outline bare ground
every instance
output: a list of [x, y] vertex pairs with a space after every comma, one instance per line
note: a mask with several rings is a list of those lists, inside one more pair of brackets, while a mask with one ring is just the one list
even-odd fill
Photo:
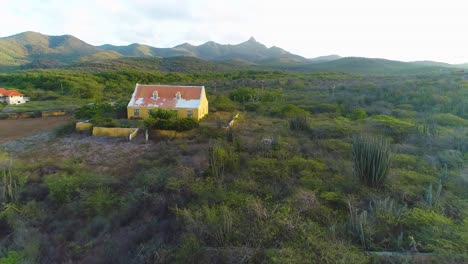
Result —
[[178, 157], [182, 166], [192, 168], [199, 173], [205, 170], [207, 166], [207, 144], [190, 141], [185, 139], [172, 141], [150, 141], [146, 144], [144, 140], [136, 140], [129, 142], [122, 138], [96, 137], [74, 133], [70, 135], [62, 137], [56, 137], [51, 133], [42, 133], [2, 143], [0, 141], [0, 150], [6, 151], [13, 157], [18, 158], [24, 162], [31, 162], [50, 163], [57, 164], [63, 162], [68, 162], [72, 160], [85, 166], [98, 174], [113, 176], [122, 179], [131, 177], [139, 171], [141, 161], [166, 155]]
[[38, 134], [43, 133], [49, 132], [61, 126], [71, 123], [75, 119], [70, 116], [60, 116], [58, 117], [50, 117], [36, 118], [22, 119], [0, 120], [0, 143], [18, 139]]

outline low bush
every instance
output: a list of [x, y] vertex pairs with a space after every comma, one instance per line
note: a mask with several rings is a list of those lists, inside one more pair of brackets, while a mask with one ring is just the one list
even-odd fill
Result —
[[97, 117], [97, 116], [93, 118], [89, 121], [96, 127], [107, 127], [111, 128], [112, 127], [119, 127], [119, 123], [115, 120], [111, 118], [105, 117]]
[[73, 133], [74, 131], [75, 133], [75, 125], [74, 123], [70, 123], [59, 127], [54, 130], [54, 135], [58, 137], [68, 135]]
[[119, 196], [113, 192], [110, 188], [106, 187], [101, 187], [90, 193], [85, 195], [84, 202], [88, 210], [91, 215], [100, 214], [105, 215], [113, 209], [117, 207], [120, 202], [119, 200]]
[[180, 132], [184, 131], [188, 131], [196, 128], [199, 126], [199, 122], [196, 120], [192, 118], [170, 119], [158, 119], [151, 117], [144, 119], [144, 124], [146, 128], [152, 129], [169, 130], [174, 130]]
[[374, 127], [387, 135], [392, 137], [397, 140], [402, 140], [403, 138], [411, 133], [416, 131], [416, 126], [413, 124], [388, 115], [375, 115], [370, 118], [371, 122], [372, 122]]

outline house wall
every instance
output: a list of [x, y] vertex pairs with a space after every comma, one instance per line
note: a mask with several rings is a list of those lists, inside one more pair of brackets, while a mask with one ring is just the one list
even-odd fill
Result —
[[[178, 111], [178, 118], [186, 118], [187, 116], [188, 110], [192, 110], [193, 112], [192, 117], [198, 120], [199, 120], [208, 114], [209, 109], [208, 108], [208, 101], [206, 97], [205, 90], [203, 89], [202, 95], [200, 100], [200, 104], [199, 108], [189, 109], [184, 109], [182, 108], [174, 109]], [[140, 118], [143, 119], [149, 117], [149, 113], [151, 109], [156, 109], [154, 108], [129, 106], [128, 108], [127, 106], [127, 115], [128, 119]], [[134, 116], [134, 112], [135, 108], [139, 108], [139, 116]]]
[[7, 104], [20, 104], [25, 103], [23, 96], [12, 96], [10, 97], [6, 97], [6, 100]]
[[207, 98], [205, 93], [205, 89], [203, 89], [202, 97], [201, 99], [200, 106], [197, 113], [198, 120], [202, 118], [206, 115], [207, 115], [209, 110], [209, 106]]
[[[184, 118], [188, 117], [188, 110], [193, 110], [192, 117], [198, 120], [205, 116], [208, 112], [208, 109], [207, 100], [205, 106], [200, 105], [200, 109], [194, 108], [196, 109], [176, 109], [178, 114], [177, 117], [180, 118]], [[127, 107], [127, 115], [129, 119], [138, 118], [144, 119], [148, 117], [149, 117], [149, 113], [153, 108], [143, 107], [139, 107], [139, 116], [134, 116], [134, 111], [135, 107]]]

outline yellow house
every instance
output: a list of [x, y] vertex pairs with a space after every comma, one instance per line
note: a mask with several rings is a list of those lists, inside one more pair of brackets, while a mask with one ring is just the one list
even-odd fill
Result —
[[178, 114], [178, 118], [183, 118], [187, 117], [199, 120], [208, 114], [208, 101], [206, 97], [204, 86], [185, 86], [163, 85], [150, 85], [136, 84], [134, 92], [130, 101], [127, 107], [127, 115], [129, 119], [148, 118], [150, 110], [159, 108], [176, 110]]

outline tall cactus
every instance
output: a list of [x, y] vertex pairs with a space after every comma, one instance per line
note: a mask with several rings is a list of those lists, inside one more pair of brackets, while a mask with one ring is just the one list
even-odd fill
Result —
[[11, 169], [12, 165], [12, 161], [10, 160], [6, 160], [6, 161], [1, 164], [0, 163], [0, 167], [2, 170], [2, 179], [3, 177], [2, 186], [2, 195], [3, 201], [7, 202], [11, 202], [16, 200], [17, 198], [17, 189], [18, 185], [17, 180], [12, 173]]
[[356, 136], [353, 141], [352, 149], [354, 168], [355, 173], [361, 182], [371, 187], [381, 187], [384, 183], [387, 177], [389, 170], [392, 158], [390, 147], [388, 142], [382, 138], [378, 137], [364, 136]]

